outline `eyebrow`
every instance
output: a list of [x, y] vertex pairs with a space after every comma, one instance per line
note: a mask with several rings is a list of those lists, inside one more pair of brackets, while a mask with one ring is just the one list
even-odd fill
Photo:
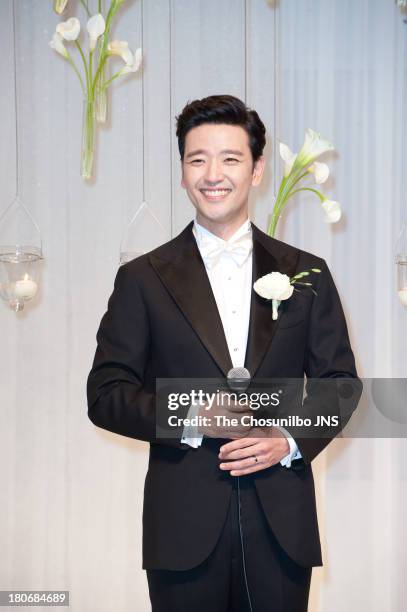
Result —
[[[221, 151], [221, 154], [230, 154], [238, 156], [242, 156], [244, 155], [241, 151], [237, 150], [227, 149]], [[207, 154], [207, 151], [203, 149], [199, 149], [189, 153], [186, 157], [187, 159], [196, 155], [201, 154]]]

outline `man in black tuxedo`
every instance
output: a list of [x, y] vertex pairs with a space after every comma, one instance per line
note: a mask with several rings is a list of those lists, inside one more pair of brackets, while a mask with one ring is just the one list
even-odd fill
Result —
[[[159, 437], [156, 426], [158, 414], [156, 379], [225, 378], [232, 367], [246, 366], [253, 381], [272, 378], [299, 379], [358, 379], [340, 299], [325, 261], [266, 235], [248, 220], [249, 190], [260, 183], [264, 168], [265, 128], [257, 113], [232, 96], [212, 96], [188, 103], [177, 119], [177, 133], [182, 166], [182, 185], [196, 209], [196, 218], [173, 240], [119, 268], [108, 304], [97, 334], [97, 350], [87, 386], [89, 417], [96, 426], [150, 443], [149, 466], [145, 482], [143, 517], [143, 566], [147, 573], [153, 612], [306, 612], [312, 568], [322, 564], [311, 462], [345, 423], [333, 428], [330, 436], [299, 436], [295, 428], [260, 427], [238, 428], [231, 434], [227, 427], [201, 427], [193, 434], [181, 431], [179, 437]], [[253, 281], [273, 271], [291, 276], [310, 267], [322, 270], [314, 280], [315, 292], [303, 289], [281, 304], [275, 321], [270, 303], [252, 290]], [[304, 413], [312, 411], [312, 396], [302, 406]], [[191, 406], [188, 413], [202, 415], [204, 407]]]

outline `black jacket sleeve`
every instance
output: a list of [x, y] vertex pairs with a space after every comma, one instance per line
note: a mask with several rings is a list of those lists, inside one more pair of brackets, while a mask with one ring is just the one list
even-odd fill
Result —
[[339, 416], [337, 424], [307, 428], [305, 437], [301, 437], [301, 432], [294, 428], [289, 431], [296, 441], [304, 462], [309, 464], [345, 426], [357, 406], [362, 390], [362, 383], [357, 375], [354, 357], [351, 347], [345, 318], [339, 295], [326, 262], [322, 260], [322, 265], [311, 309], [304, 368], [307, 379], [306, 388], [306, 397], [301, 408], [301, 416], [311, 418], [313, 424], [319, 415], [327, 417]]
[[157, 437], [155, 379], [148, 374], [150, 355], [150, 329], [147, 309], [136, 279], [126, 264], [119, 268], [115, 279], [113, 292], [108, 300], [108, 308], [102, 319], [96, 336], [97, 346], [92, 368], [89, 374], [87, 384], [88, 416], [95, 425], [115, 433], [145, 441], [166, 445], [186, 450], [191, 447], [180, 442], [181, 429], [174, 429], [174, 434], [169, 437]]

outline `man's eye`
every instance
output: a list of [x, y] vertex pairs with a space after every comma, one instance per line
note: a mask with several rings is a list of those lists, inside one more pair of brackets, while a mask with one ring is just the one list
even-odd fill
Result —
[[205, 161], [202, 159], [195, 159], [190, 162], [192, 163], [199, 163]]
[[235, 158], [228, 158], [224, 161], [227, 161], [238, 162], [239, 160]]

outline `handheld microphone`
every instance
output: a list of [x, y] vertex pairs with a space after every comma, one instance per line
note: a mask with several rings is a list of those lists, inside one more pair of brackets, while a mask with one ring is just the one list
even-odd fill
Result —
[[246, 391], [250, 384], [251, 380], [251, 374], [246, 368], [242, 367], [234, 367], [228, 371], [227, 376], [227, 384], [232, 391], [243, 393], [242, 392]]
[[[227, 372], [227, 383], [230, 389], [233, 391], [241, 393], [245, 392], [249, 386], [251, 381], [251, 374], [245, 367], [234, 367]], [[250, 612], [253, 612], [253, 610], [249, 588], [246, 571], [245, 555], [243, 535], [243, 527], [241, 517], [241, 508], [240, 485], [240, 476], [237, 476], [237, 482], [238, 510], [239, 530], [242, 550], [242, 554], [244, 577]]]

